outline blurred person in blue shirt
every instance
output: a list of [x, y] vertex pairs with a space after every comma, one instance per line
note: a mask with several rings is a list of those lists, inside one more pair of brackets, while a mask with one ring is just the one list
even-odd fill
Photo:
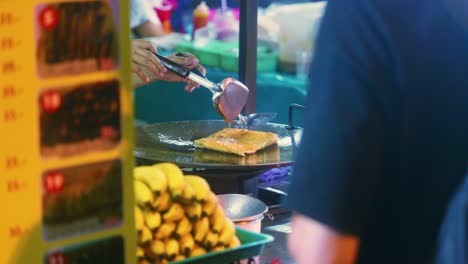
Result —
[[432, 263], [436, 254], [437, 238], [444, 214], [450, 200], [463, 178], [468, 160], [468, 0], [337, 0], [329, 1], [323, 19], [309, 76], [310, 80], [303, 134], [287, 202], [293, 213], [291, 221], [292, 232], [288, 241], [290, 252], [299, 264], [356, 263], [375, 264]]

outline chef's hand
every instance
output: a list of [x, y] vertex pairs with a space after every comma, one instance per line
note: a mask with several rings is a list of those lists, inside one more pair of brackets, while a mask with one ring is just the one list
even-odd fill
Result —
[[152, 73], [156, 78], [162, 78], [167, 71], [167, 70], [157, 58], [152, 54], [157, 52], [156, 48], [148, 41], [140, 40], [132, 40], [132, 71], [145, 83], [149, 83], [150, 79], [148, 71]]
[[287, 241], [289, 252], [298, 264], [353, 264], [355, 261], [359, 244], [359, 237], [342, 233], [320, 222], [301, 214], [295, 212], [292, 216], [291, 221], [291, 227], [292, 231], [289, 235]]
[[[167, 57], [168, 59], [173, 61], [190, 69], [197, 68], [204, 77], [206, 74], [206, 70], [203, 66], [199, 64], [199, 60], [192, 54], [183, 52], [180, 52], [176, 54], [172, 54]], [[182, 82], [187, 82], [184, 88], [187, 92], [191, 92], [200, 86], [200, 85], [188, 79], [185, 79], [169, 71], [160, 79], [165, 81]]]

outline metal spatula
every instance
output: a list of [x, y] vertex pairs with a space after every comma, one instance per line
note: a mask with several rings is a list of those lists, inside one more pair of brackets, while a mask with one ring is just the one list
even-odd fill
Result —
[[246, 103], [249, 93], [249, 89], [239, 81], [230, 77], [223, 80], [217, 84], [192, 71], [186, 67], [178, 64], [158, 54], [154, 54], [166, 68], [184, 78], [187, 78], [209, 89], [213, 94], [212, 101], [215, 108], [226, 122], [230, 123], [239, 115]]

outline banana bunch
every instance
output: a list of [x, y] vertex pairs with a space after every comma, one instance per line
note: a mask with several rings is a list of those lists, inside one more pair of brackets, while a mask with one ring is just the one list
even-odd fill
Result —
[[201, 177], [194, 175], [186, 175], [175, 165], [171, 163], [159, 163], [152, 166], [139, 166], [134, 169], [135, 223], [137, 234], [137, 248], [136, 257], [139, 264], [154, 264], [175, 262], [188, 258], [239, 246], [240, 242], [235, 233], [235, 227], [232, 221], [225, 217], [223, 209], [219, 204], [215, 195], [211, 190], [209, 184]]

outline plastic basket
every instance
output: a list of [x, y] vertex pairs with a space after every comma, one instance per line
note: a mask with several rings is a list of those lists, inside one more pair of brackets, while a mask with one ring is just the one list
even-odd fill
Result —
[[272, 236], [266, 234], [256, 233], [243, 229], [236, 227], [236, 234], [241, 242], [241, 244], [239, 247], [228, 249], [222, 251], [216, 252], [212, 252], [199, 256], [190, 258], [180, 261], [170, 263], [177, 264], [226, 264], [235, 263], [240, 260], [249, 258], [260, 255], [263, 251], [264, 245], [275, 240]]

